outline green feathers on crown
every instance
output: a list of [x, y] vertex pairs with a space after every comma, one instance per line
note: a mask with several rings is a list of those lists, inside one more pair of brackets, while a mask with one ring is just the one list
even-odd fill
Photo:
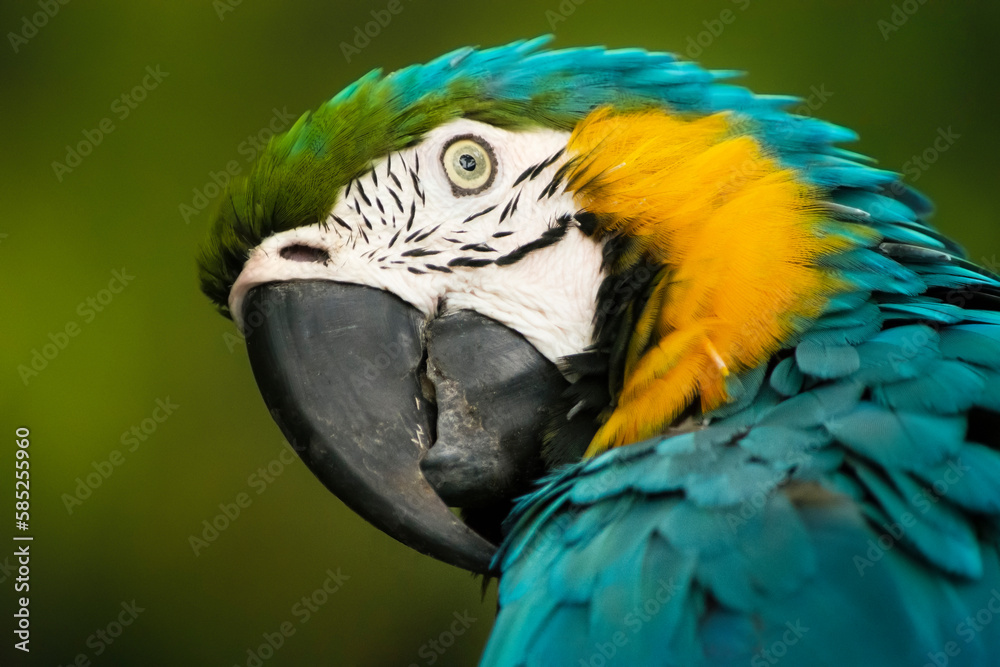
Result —
[[507, 128], [542, 126], [570, 129], [586, 111], [578, 104], [566, 105], [559, 92], [566, 89], [565, 76], [550, 75], [552, 86], [532, 76], [534, 85], [527, 87], [512, 70], [525, 67], [525, 56], [544, 43], [544, 38], [484, 51], [462, 49], [426, 65], [407, 68], [384, 77], [378, 69], [359, 79], [313, 113], [304, 113], [289, 131], [272, 138], [249, 172], [234, 179], [218, 202], [210, 232], [199, 258], [201, 288], [228, 317], [228, 293], [253, 247], [272, 234], [323, 220], [334, 205], [339, 189], [367, 171], [374, 160], [418, 142], [430, 130], [450, 120], [465, 117]]

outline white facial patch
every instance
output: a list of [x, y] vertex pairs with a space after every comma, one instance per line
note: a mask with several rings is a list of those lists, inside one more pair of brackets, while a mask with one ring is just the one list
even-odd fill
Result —
[[[567, 157], [562, 154], [570, 133], [551, 130], [509, 131], [462, 118], [432, 130], [419, 145], [390, 155], [374, 163], [372, 170], [343, 188], [329, 217], [323, 222], [272, 235], [254, 249], [230, 292], [229, 309], [242, 330], [242, 301], [253, 286], [271, 282], [317, 279], [364, 285], [390, 291], [430, 317], [457, 310], [474, 310], [519, 332], [551, 361], [580, 352], [592, 342], [597, 291], [603, 278], [601, 245], [582, 233], [571, 215], [578, 209], [561, 181], [552, 180]], [[491, 177], [483, 177], [484, 159], [495, 158]], [[473, 141], [466, 152], [456, 156], [456, 141]], [[472, 188], [458, 179], [467, 167]]]

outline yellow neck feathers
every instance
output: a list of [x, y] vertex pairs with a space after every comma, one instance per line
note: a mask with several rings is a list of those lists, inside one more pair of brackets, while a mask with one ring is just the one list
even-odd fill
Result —
[[567, 149], [579, 157], [570, 179], [582, 207], [598, 216], [598, 236], [621, 235], [630, 239], [617, 270], [646, 257], [663, 266], [628, 344], [624, 389], [588, 449], [587, 456], [659, 434], [699, 398], [703, 413], [727, 402], [726, 376], [759, 366], [807, 321], [816, 317], [839, 282], [816, 264], [821, 257], [847, 249], [852, 243], [842, 236], [823, 233], [818, 190], [796, 179], [795, 171], [781, 167], [752, 137], [740, 132], [726, 113], [689, 120], [658, 110], [615, 115], [598, 109], [576, 127]]

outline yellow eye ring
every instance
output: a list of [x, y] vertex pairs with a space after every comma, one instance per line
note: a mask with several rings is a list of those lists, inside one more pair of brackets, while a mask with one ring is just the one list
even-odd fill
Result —
[[443, 148], [440, 159], [445, 172], [450, 182], [454, 196], [463, 196], [477, 194], [489, 188], [493, 183], [497, 169], [495, 153], [490, 145], [480, 137], [467, 134], [454, 137]]

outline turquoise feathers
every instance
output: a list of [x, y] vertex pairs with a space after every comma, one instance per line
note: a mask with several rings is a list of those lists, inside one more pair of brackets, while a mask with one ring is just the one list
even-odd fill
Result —
[[[921, 665], [950, 645], [962, 652], [949, 664], [990, 665], [1000, 651], [1000, 629], [965, 620], [988, 606], [1000, 583], [1000, 458], [997, 415], [1000, 411], [1000, 316], [996, 311], [964, 310], [924, 297], [911, 300], [949, 323], [935, 328], [900, 316], [897, 303], [884, 304], [882, 316], [900, 325], [879, 331], [866, 331], [869, 322], [882, 320], [863, 305], [830, 313], [784, 358], [743, 377], [744, 397], [704, 430], [629, 446], [561, 470], [518, 506], [510, 520], [508, 539], [496, 562], [500, 572], [500, 614], [483, 665], [773, 665], [777, 649], [790, 665]], [[789, 624], [803, 631], [794, 646], [783, 643]], [[665, 580], [675, 590], [667, 600], [655, 593]], [[1000, 283], [977, 273], [994, 291]]]

